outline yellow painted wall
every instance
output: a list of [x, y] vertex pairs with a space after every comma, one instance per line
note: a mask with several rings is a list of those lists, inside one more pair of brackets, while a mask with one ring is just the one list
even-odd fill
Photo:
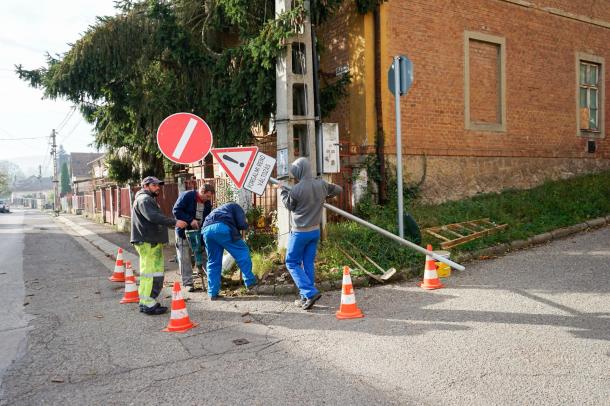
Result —
[[[352, 21], [349, 37], [350, 70], [352, 77], [352, 83], [349, 90], [350, 110], [349, 124], [351, 135], [351, 143], [362, 146], [375, 146], [376, 129], [375, 92], [375, 78], [374, 19], [373, 12], [363, 15], [356, 14]], [[386, 7], [381, 5], [381, 55], [382, 79], [381, 83], [382, 95], [382, 100], [387, 100], [387, 70], [383, 67], [388, 64], [386, 39], [386, 31], [387, 19], [385, 11]], [[383, 106], [384, 127], [389, 124], [387, 106]]]

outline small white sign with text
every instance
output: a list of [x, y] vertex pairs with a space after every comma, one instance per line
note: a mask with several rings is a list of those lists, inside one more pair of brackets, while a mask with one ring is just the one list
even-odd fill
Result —
[[247, 176], [243, 186], [246, 189], [260, 196], [264, 193], [268, 182], [271, 176], [276, 163], [276, 159], [260, 152], [258, 152], [255, 158], [251, 168]]

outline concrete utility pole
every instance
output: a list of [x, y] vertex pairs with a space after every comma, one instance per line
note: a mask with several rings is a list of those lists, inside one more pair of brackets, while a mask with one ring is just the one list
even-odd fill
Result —
[[[307, 157], [312, 165], [312, 175], [315, 176], [322, 169], [316, 167], [317, 162], [314, 96], [314, 68], [310, 12], [310, 0], [305, 0], [304, 5], [307, 12], [302, 27], [296, 35], [287, 41], [286, 49], [278, 58], [276, 66], [276, 97], [277, 107], [275, 121], [275, 125], [277, 136], [277, 175], [280, 179], [289, 177], [289, 167], [296, 158]], [[281, 204], [280, 190], [278, 190], [278, 248], [286, 247], [290, 229], [289, 220], [289, 211]], [[290, 10], [293, 2], [289, 0], [275, 0], [276, 16]]]
[[57, 169], [58, 171], [57, 162], [57, 153], [56, 136], [56, 132], [53, 128], [51, 135], [52, 141], [51, 150], [51, 154], [53, 161], [53, 173], [54, 195], [54, 209], [55, 215], [59, 215], [60, 207], [60, 200], [58, 182], [59, 184]]

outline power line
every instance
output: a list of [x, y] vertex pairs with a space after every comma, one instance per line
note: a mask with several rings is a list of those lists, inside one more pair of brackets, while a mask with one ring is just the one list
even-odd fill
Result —
[[45, 138], [48, 138], [48, 136], [42, 136], [38, 137], [34, 137], [18, 138], [0, 138], [0, 141], [16, 141], [29, 140]]
[[69, 121], [72, 117], [74, 113], [76, 110], [76, 106], [72, 106], [62, 121], [56, 126], [57, 130], [57, 131], [61, 131]]

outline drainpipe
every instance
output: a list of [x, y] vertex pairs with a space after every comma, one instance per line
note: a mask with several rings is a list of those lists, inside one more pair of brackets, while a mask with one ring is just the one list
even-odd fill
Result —
[[313, 20], [313, 12], [316, 8], [316, 0], [312, 0], [311, 5], [311, 37], [312, 49], [313, 69], [314, 101], [315, 128], [316, 144], [316, 171], [318, 176], [322, 175], [323, 170], [322, 165], [323, 161], [322, 159], [323, 141], [321, 131], [321, 117], [320, 98], [319, 75], [319, 61], [317, 51], [317, 40], [315, 32], [316, 26]]
[[379, 184], [379, 203], [383, 204], [387, 202], [387, 192], [386, 175], [385, 156], [384, 152], [385, 148], [385, 140], [383, 124], [382, 105], [381, 82], [381, 37], [380, 5], [376, 5], [373, 12], [374, 16], [374, 55], [375, 85], [375, 99], [376, 121], [376, 153], [379, 166], [380, 177]]

